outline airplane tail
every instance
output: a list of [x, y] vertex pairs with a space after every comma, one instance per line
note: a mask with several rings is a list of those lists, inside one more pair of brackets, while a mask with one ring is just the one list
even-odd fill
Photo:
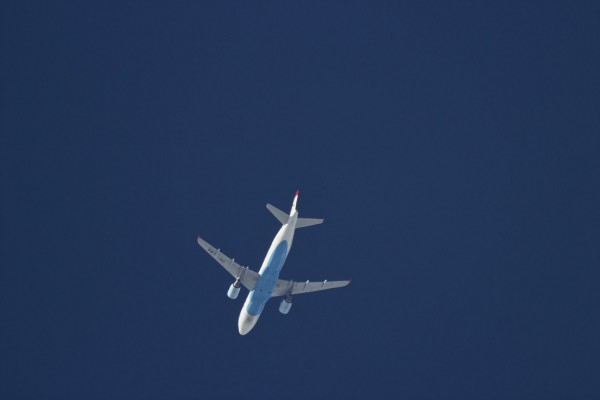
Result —
[[[299, 191], [296, 191], [290, 215], [282, 211], [274, 206], [270, 204], [266, 205], [267, 209], [280, 221], [282, 225], [286, 224], [289, 220], [291, 214], [292, 214], [296, 211], [296, 207], [297, 201], [299, 195]], [[323, 219], [309, 218], [298, 218], [296, 224], [296, 228], [306, 227], [323, 223]]]

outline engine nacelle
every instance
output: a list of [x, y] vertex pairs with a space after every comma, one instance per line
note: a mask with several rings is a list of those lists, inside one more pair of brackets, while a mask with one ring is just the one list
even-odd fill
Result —
[[238, 297], [240, 290], [241, 283], [240, 282], [239, 277], [230, 287], [227, 293], [227, 296], [231, 299], [235, 299]]
[[291, 296], [288, 296], [280, 303], [279, 310], [282, 314], [288, 314], [292, 306], [292, 300]]

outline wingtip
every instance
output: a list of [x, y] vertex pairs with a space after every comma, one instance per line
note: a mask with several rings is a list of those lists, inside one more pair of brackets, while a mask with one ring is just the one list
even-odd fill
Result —
[[299, 194], [299, 189], [297, 189], [295, 194], [296, 198]]

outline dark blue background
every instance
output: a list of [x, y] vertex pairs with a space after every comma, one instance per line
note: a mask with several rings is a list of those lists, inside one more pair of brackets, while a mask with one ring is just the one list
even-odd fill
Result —
[[[600, 397], [599, 241], [600, 237], [600, 31], [598, 2], [258, 2], [75, 2], [13, 2], [2, 4], [1, 91], [1, 316], [0, 398], [254, 398], [394, 397], [412, 399], [595, 399]], [[237, 319], [243, 300], [229, 301], [225, 294], [231, 279], [195, 242], [198, 233], [242, 263], [258, 269], [279, 224], [264, 207], [268, 201], [287, 211], [296, 188], [302, 189], [298, 206], [303, 217], [325, 217], [325, 225], [299, 231], [281, 278], [310, 280], [354, 278], [349, 288], [298, 297], [289, 316], [279, 315], [276, 301], [269, 302], [256, 328], [245, 338], [237, 333]]]

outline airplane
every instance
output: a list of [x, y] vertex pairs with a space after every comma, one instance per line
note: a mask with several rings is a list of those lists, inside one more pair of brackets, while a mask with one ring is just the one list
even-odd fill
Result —
[[298, 282], [278, 279], [280, 272], [292, 245], [295, 229], [321, 224], [324, 219], [308, 218], [299, 218], [296, 206], [300, 191], [296, 191], [291, 210], [289, 215], [270, 204], [266, 205], [267, 209], [281, 222], [282, 226], [273, 241], [258, 273], [248, 268], [242, 266], [230, 258], [198, 236], [197, 240], [199, 245], [206, 251], [230, 274], [235, 278], [226, 295], [232, 299], [237, 299], [242, 284], [249, 292], [238, 319], [238, 328], [240, 335], [245, 335], [254, 328], [266, 304], [271, 297], [285, 296], [279, 307], [279, 311], [283, 314], [288, 314], [291, 308], [293, 295], [347, 286], [352, 280], [312, 282]]

